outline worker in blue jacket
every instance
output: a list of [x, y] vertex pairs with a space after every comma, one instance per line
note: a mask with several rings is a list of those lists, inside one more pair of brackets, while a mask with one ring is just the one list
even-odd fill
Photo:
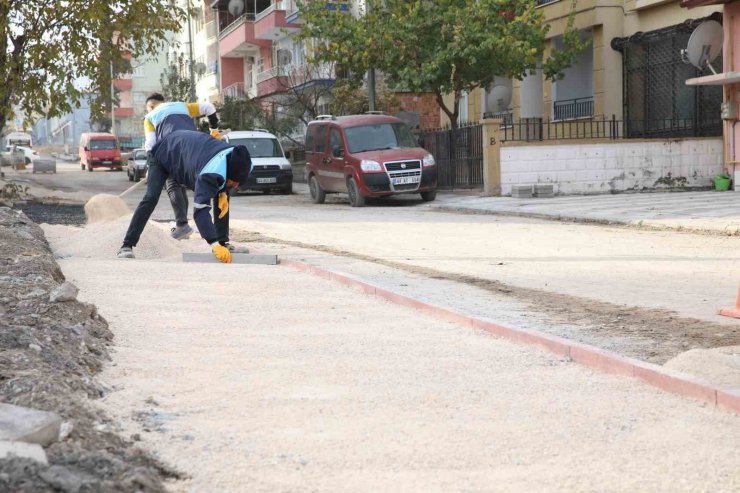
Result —
[[[152, 149], [155, 165], [148, 170], [146, 193], [134, 213], [122, 245], [118, 253], [118, 258], [134, 258], [133, 249], [137, 244], [145, 226], [157, 204], [165, 181], [169, 178], [195, 192], [193, 217], [201, 236], [209, 243], [215, 256], [224, 263], [231, 263], [231, 252], [246, 251], [229, 243], [228, 218], [229, 192], [245, 182], [251, 168], [251, 159], [246, 147], [228, 144], [198, 131], [176, 130], [161, 139]], [[209, 214], [213, 202], [213, 221]]]

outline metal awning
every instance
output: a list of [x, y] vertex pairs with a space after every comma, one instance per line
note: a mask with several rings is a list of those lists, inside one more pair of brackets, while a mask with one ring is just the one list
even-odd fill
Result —
[[701, 85], [703, 86], [726, 85], [740, 83], [740, 72], [736, 71], [730, 71], [732, 72], [727, 72], [689, 79], [686, 80], [686, 85], [693, 86], [697, 86]]
[[690, 9], [692, 8], [705, 6], [725, 4], [736, 0], [683, 0], [679, 3], [681, 7]]

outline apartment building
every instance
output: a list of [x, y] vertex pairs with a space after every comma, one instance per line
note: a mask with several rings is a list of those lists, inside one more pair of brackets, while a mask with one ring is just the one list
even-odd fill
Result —
[[[685, 79], [702, 75], [698, 70], [682, 61], [680, 50], [685, 48], [693, 28], [707, 18], [721, 18], [720, 7], [701, 7], [689, 11], [681, 8], [678, 1], [654, 0], [626, 0], [622, 1], [580, 0], [576, 3], [575, 25], [583, 37], [590, 40], [590, 46], [578, 55], [576, 62], [564, 72], [564, 77], [556, 81], [545, 80], [540, 71], [520, 81], [497, 78], [496, 84], [512, 91], [507, 108], [501, 108], [501, 99], [492, 97], [495, 87], [475, 91], [463, 98], [460, 111], [460, 120], [478, 121], [485, 116], [498, 116], [518, 121], [522, 119], [542, 119], [546, 121], [567, 121], [588, 119], [625, 121], [623, 132], [630, 137], [650, 137], [653, 133], [668, 136], [666, 126], [683, 127], [686, 122], [693, 121], [692, 131], [700, 135], [718, 135], [722, 128], [716, 124], [721, 102], [721, 91], [714, 88], [685, 86]], [[551, 28], [548, 34], [546, 53], [561, 47], [572, 3], [567, 0], [535, 0]]]

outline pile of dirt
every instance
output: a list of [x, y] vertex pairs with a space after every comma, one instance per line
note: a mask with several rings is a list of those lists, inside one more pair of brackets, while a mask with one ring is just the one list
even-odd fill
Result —
[[0, 491], [29, 492], [64, 491], [164, 491], [163, 480], [177, 475], [147, 455], [131, 442], [110, 431], [111, 421], [94, 402], [107, 391], [95, 378], [108, 356], [106, 347], [112, 338], [106, 322], [97, 312], [95, 306], [77, 301], [51, 302], [50, 293], [64, 281], [64, 276], [54, 259], [41, 229], [22, 213], [5, 207], [0, 207], [0, 401], [21, 406], [57, 413], [64, 421], [62, 437], [45, 449], [50, 465], [19, 458], [0, 460]]
[[687, 351], [668, 361], [665, 366], [677, 370], [694, 374], [714, 383], [736, 389], [740, 389], [740, 345], [708, 349], [694, 349]]
[[[97, 259], [108, 259], [114, 257], [121, 245], [131, 219], [131, 214], [117, 219], [89, 224], [83, 228], [72, 228], [60, 225], [46, 225], [42, 226], [48, 240], [53, 246], [57, 258], [65, 258], [69, 257]], [[147, 225], [134, 251], [137, 259], [160, 259], [178, 256], [182, 253], [176, 242], [166, 230], [167, 226], [150, 221]]]

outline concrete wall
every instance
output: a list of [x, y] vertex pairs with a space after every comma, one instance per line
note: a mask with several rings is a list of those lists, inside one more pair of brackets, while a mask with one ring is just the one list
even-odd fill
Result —
[[511, 186], [517, 184], [554, 184], [554, 191], [559, 194], [588, 194], [672, 188], [699, 188], [712, 186], [712, 178], [723, 170], [723, 146], [721, 138], [699, 138], [682, 140], [652, 140], [588, 143], [572, 143], [562, 142], [556, 145], [505, 146], [500, 149], [501, 171], [501, 193], [508, 196], [511, 192]]

